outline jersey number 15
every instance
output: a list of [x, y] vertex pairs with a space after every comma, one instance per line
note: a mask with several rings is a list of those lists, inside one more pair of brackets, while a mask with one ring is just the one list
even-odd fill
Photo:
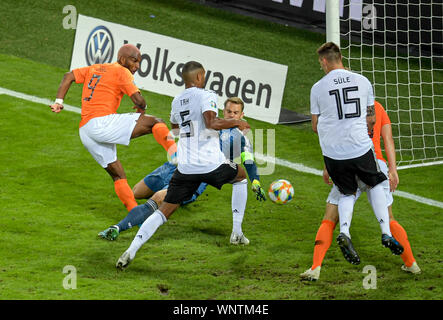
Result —
[[[342, 88], [343, 103], [346, 104], [355, 104], [355, 112], [351, 113], [348, 113], [344, 114], [345, 118], [351, 118], [360, 117], [361, 115], [361, 111], [360, 98], [349, 98], [348, 95], [349, 92], [358, 91], [358, 86], [353, 86], [355, 87], [350, 87]], [[335, 97], [339, 120], [343, 119], [343, 108], [340, 95], [340, 91], [336, 89], [329, 91], [329, 96], [335, 96]]]

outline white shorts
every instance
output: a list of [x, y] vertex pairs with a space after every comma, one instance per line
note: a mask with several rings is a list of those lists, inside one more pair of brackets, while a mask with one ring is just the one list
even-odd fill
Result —
[[141, 114], [139, 113], [126, 113], [124, 114], [111, 114], [106, 116], [94, 118], [90, 120], [84, 125], [79, 130], [80, 139], [85, 147], [91, 154], [96, 161], [105, 169], [110, 163], [117, 161], [117, 151], [116, 144], [129, 145], [132, 132]]
[[[341, 194], [337, 186], [334, 184], [327, 198], [326, 202], [334, 205], [338, 205], [338, 202]], [[390, 192], [389, 178], [382, 182], [383, 187], [385, 192], [387, 202], [387, 206], [391, 206], [393, 202], [392, 192]], [[357, 179], [358, 185], [355, 201], [357, 200], [362, 193], [367, 191], [368, 187], [364, 183]], [[385, 162], [377, 158], [377, 161], [381, 171], [388, 177], [388, 168]]]

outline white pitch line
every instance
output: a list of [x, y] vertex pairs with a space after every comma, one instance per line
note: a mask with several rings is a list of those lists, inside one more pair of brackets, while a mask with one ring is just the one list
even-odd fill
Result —
[[[296, 163], [289, 162], [289, 161], [264, 155], [255, 153], [256, 158], [261, 160], [270, 161], [275, 161], [276, 164], [279, 165], [290, 168], [294, 170], [306, 173], [310, 173], [319, 176], [323, 176], [323, 171], [308, 167], [304, 165]], [[443, 202], [441, 202], [431, 199], [415, 195], [404, 191], [397, 190], [392, 193], [396, 196], [412, 200], [421, 203], [436, 207], [443, 208]]]
[[[54, 102], [55, 101], [44, 98], [41, 98], [34, 96], [7, 89], [0, 87], [0, 94], [4, 94], [18, 98], [29, 101], [46, 105], [48, 106], [53, 104]], [[81, 109], [77, 107], [65, 104], [63, 104], [65, 110], [81, 114]]]
[[[267, 156], [257, 153], [255, 153], [256, 158], [263, 161], [273, 162], [278, 165], [286, 167], [294, 170], [319, 176], [322, 176], [322, 170], [311, 168], [299, 163], [295, 163], [282, 159], [274, 157]], [[11, 90], [0, 87], [0, 94], [4, 94], [29, 101], [50, 106], [54, 101], [45, 98], [41, 98]], [[396, 190], [394, 193], [394, 195], [428, 205], [443, 208], [443, 202], [438, 201], [431, 199], [415, 195], [404, 191]], [[64, 104], [64, 108], [65, 110], [81, 114], [81, 109], [75, 106]]]
[[443, 164], [443, 161], [435, 161], [433, 162], [429, 162], [416, 164], [406, 165], [401, 166], [397, 167], [397, 170], [409, 169], [412, 168], [421, 167], [437, 165]]

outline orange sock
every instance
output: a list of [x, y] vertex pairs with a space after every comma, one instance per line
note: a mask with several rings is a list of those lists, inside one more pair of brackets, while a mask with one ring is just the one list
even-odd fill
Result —
[[134, 207], [138, 205], [136, 201], [133, 193], [132, 190], [128, 184], [127, 179], [119, 179], [114, 182], [115, 191], [117, 195], [121, 201], [125, 206], [127, 208], [128, 212], [131, 211]]
[[321, 265], [326, 253], [330, 246], [332, 242], [333, 236], [333, 232], [335, 228], [335, 223], [329, 220], [323, 220], [318, 230], [315, 240], [314, 252], [313, 257], [313, 264], [311, 268], [313, 271], [317, 267]]
[[406, 266], [409, 267], [412, 265], [415, 260], [412, 251], [407, 235], [406, 231], [404, 229], [397, 221], [393, 220], [390, 223], [390, 229], [393, 237], [404, 247], [404, 251], [401, 256]]
[[177, 146], [175, 142], [175, 140], [171, 134], [169, 129], [165, 123], [156, 123], [152, 128], [152, 132], [156, 141], [161, 145], [163, 146], [163, 147], [168, 153], [170, 155], [174, 154], [177, 150]]

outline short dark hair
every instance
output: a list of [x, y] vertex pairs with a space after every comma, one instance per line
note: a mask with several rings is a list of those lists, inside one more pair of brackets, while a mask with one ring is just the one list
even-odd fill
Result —
[[319, 58], [325, 58], [329, 62], [340, 62], [342, 57], [340, 49], [335, 43], [331, 42], [326, 42], [328, 43], [325, 43], [317, 49], [317, 52], [319, 56]]
[[202, 64], [198, 62], [194, 61], [189, 61], [183, 66], [182, 73], [183, 74], [189, 73], [198, 69], [204, 69]]

